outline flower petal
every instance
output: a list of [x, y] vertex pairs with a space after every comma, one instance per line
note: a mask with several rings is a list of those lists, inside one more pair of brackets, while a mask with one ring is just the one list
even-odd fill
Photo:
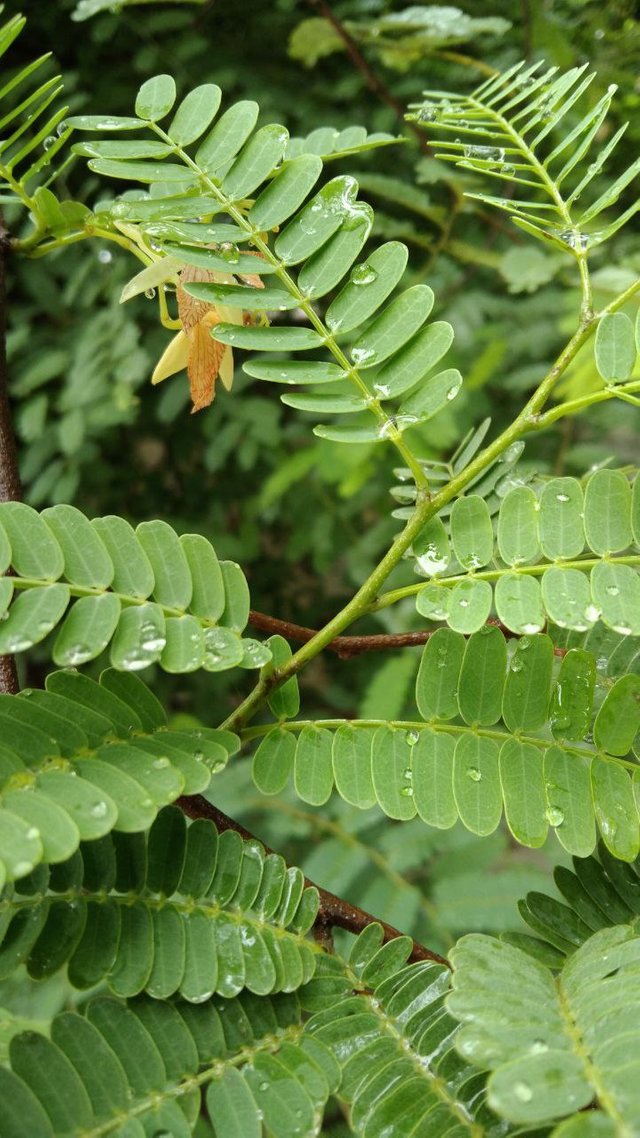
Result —
[[190, 353], [190, 347], [188, 338], [184, 331], [180, 330], [172, 339], [163, 353], [154, 370], [151, 381], [154, 385], [187, 367]]

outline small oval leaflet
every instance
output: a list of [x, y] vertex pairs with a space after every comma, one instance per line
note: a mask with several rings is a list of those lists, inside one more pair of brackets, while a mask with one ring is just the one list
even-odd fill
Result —
[[595, 361], [599, 374], [605, 382], [617, 383], [628, 379], [633, 370], [636, 357], [636, 347], [632, 320], [623, 312], [605, 313], [598, 325], [595, 341]]

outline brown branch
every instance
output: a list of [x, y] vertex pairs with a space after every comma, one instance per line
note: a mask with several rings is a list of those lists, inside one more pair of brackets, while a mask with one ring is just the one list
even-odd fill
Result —
[[[320, 906], [314, 925], [314, 934], [321, 944], [328, 946], [330, 929], [334, 927], [340, 927], [354, 934], [359, 933], [371, 923], [379, 923], [383, 929], [383, 944], [404, 935], [396, 928], [319, 886], [305, 876], [305, 885], [317, 889], [320, 900]], [[179, 797], [177, 804], [187, 816], [193, 819], [206, 818], [213, 821], [219, 831], [233, 830], [246, 840], [259, 841], [267, 854], [275, 852], [201, 795]], [[413, 962], [425, 960], [431, 960], [449, 967], [449, 963], [445, 958], [414, 941], [409, 960]]]
[[[13, 431], [8, 391], [8, 376], [6, 354], [6, 261], [10, 245], [2, 217], [0, 214], [0, 501], [20, 500], [21, 496], [21, 488], [18, 471], [16, 443]], [[14, 694], [19, 690], [17, 672], [13, 656], [0, 654], [0, 692]]]
[[[397, 649], [424, 645], [434, 634], [437, 629], [431, 629], [393, 634], [374, 634], [346, 636], [337, 636], [326, 647], [342, 659], [348, 659], [366, 652]], [[318, 634], [316, 630], [268, 615], [254, 610], [250, 610], [249, 622], [253, 627], [271, 634], [275, 633], [299, 643], [306, 643]], [[518, 636], [497, 619], [489, 619], [487, 623], [499, 628], [508, 639]], [[565, 649], [554, 648], [556, 655], [565, 655]]]
[[362, 76], [367, 87], [393, 110], [403, 126], [411, 130], [417, 140], [420, 151], [426, 156], [431, 153], [428, 141], [422, 129], [412, 122], [405, 119], [403, 106], [395, 97], [383, 81], [374, 71], [361, 52], [354, 38], [333, 11], [327, 0], [308, 0], [309, 5], [318, 10], [341, 38], [354, 65]]

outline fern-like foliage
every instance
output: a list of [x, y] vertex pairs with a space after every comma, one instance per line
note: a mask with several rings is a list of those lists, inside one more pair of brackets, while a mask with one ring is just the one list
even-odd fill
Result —
[[[515, 947], [481, 935], [464, 936], [452, 953], [454, 990], [447, 1000], [448, 1009], [464, 1024], [455, 1039], [458, 1052], [477, 1067], [491, 1072], [487, 1087], [489, 1104], [503, 1117], [516, 1124], [549, 1124], [573, 1115], [567, 1125], [553, 1132], [558, 1135], [634, 1134], [640, 1124], [638, 1036], [640, 938], [633, 923], [603, 929], [591, 935], [564, 964], [558, 975]], [[578, 1112], [596, 1103], [598, 1108], [584, 1118]]]
[[53, 672], [47, 678], [45, 691], [27, 689], [16, 696], [0, 694], [0, 873], [4, 882], [26, 877], [42, 861], [52, 865], [68, 860], [82, 842], [98, 840], [114, 829], [128, 833], [147, 831], [161, 808], [181, 795], [202, 792], [240, 745], [236, 735], [212, 729], [169, 730], [163, 706], [137, 676], [110, 670], [103, 673], [99, 683], [75, 672]]
[[[402, 243], [388, 242], [355, 264], [371, 230], [372, 210], [357, 198], [358, 185], [351, 176], [334, 177], [309, 198], [322, 173], [321, 142], [301, 144], [288, 153], [288, 132], [276, 123], [254, 130], [258, 107], [246, 101], [231, 106], [215, 122], [221, 95], [213, 84], [197, 88], [185, 97], [166, 128], [158, 124], [173, 108], [176, 87], [169, 76], [158, 76], [140, 89], [134, 119], [111, 119], [108, 129], [151, 131], [137, 141], [96, 141], [75, 146], [96, 173], [149, 186], [148, 191], [133, 190], [107, 207], [112, 226], [140, 234], [139, 245], [151, 261], [163, 252], [174, 263], [203, 270], [202, 281], [184, 284], [189, 294], [215, 311], [239, 310], [237, 324], [219, 320], [211, 330], [217, 343], [276, 354], [276, 359], [252, 360], [244, 369], [259, 379], [289, 385], [314, 385], [311, 393], [282, 396], [287, 404], [312, 413], [357, 415], [353, 425], [318, 426], [315, 433], [340, 442], [391, 440], [421, 483], [425, 478], [401, 438], [404, 429], [434, 414], [457, 394], [461, 379], [453, 369], [434, 376], [391, 414], [387, 402], [408, 393], [427, 377], [452, 343], [453, 333], [446, 321], [427, 322], [435, 297], [427, 285], [414, 285], [383, 307], [403, 274], [408, 254]], [[308, 325], [278, 322], [277, 326], [266, 326], [266, 314], [294, 310], [303, 312]], [[77, 129], [102, 131], [106, 123], [96, 118], [78, 117], [68, 120]], [[323, 317], [313, 305], [342, 284]], [[288, 353], [312, 353], [310, 361], [291, 361]], [[241, 323], [241, 312], [256, 314], [253, 321]], [[259, 275], [263, 288], [244, 281]]]
[[[481, 627], [493, 612], [510, 631], [523, 635], [540, 631], [548, 619], [560, 627], [584, 633], [599, 620], [616, 633], [640, 636], [640, 477], [627, 478], [626, 472], [604, 469], [590, 475], [583, 486], [573, 477], [549, 478], [534, 486], [512, 484], [517, 477], [505, 478], [504, 464], [496, 463], [470, 492], [456, 499], [449, 510], [430, 520], [412, 544], [416, 571], [433, 580], [416, 593], [417, 612], [431, 620], [447, 622], [454, 630], [469, 634]], [[415, 493], [409, 485], [395, 488], [405, 499]], [[411, 516], [411, 507], [405, 507], [402, 514]]]
[[[50, 55], [45, 54], [16, 71], [0, 89], [0, 200], [6, 204], [20, 203], [28, 209], [35, 226], [24, 245], [31, 247], [51, 235], [82, 228], [92, 212], [79, 201], [59, 201], [49, 187], [62, 168], [50, 170], [52, 164], [72, 132], [65, 119], [68, 107], [54, 107], [63, 89], [60, 77], [54, 75], [41, 82], [40, 76]], [[0, 57], [4, 56], [24, 28], [25, 18], [18, 12], [0, 27]]]
[[322, 960], [316, 976], [302, 996], [307, 1007], [319, 1000], [328, 1004], [325, 992], [331, 981], [335, 996], [330, 1005], [314, 1014], [304, 1030], [315, 1040], [319, 1040], [335, 1057], [342, 1070], [338, 1096], [349, 1105], [351, 1132], [364, 1138], [374, 1138], [387, 1132], [397, 1138], [407, 1138], [411, 1135], [498, 1135], [503, 1126], [484, 1105], [483, 1080], [453, 1047], [457, 1024], [447, 1013], [443, 1002], [450, 987], [450, 972], [445, 967], [427, 961], [404, 966], [409, 949], [408, 938], [399, 938], [383, 946], [380, 926], [370, 925], [352, 946], [347, 973], [336, 961]]
[[426, 90], [424, 103], [414, 105], [412, 117], [440, 136], [435, 144], [437, 156], [500, 182], [512, 182], [517, 190], [514, 198], [477, 194], [468, 195], [508, 212], [522, 229], [582, 259], [588, 248], [604, 242], [632, 217], [639, 207], [637, 201], [610, 223], [599, 221], [601, 215], [633, 180], [640, 169], [638, 158], [585, 208], [576, 204], [600, 173], [625, 132], [626, 124], [619, 128], [603, 146], [599, 142], [599, 132], [605, 120], [615, 89], [614, 85], [574, 123], [571, 112], [594, 78], [585, 64], [558, 75], [558, 68], [520, 62], [505, 72], [488, 79], [469, 96]]
[[287, 868], [279, 855], [265, 856], [260, 843], [244, 841], [234, 830], [219, 835], [213, 823], [204, 819], [187, 825], [183, 812], [167, 806], [144, 833], [120, 832], [82, 844], [80, 851], [51, 870], [44, 866], [23, 879], [1, 902], [3, 935], [0, 951], [0, 976], [5, 977], [24, 961], [31, 976], [41, 980], [68, 964], [69, 981], [78, 989], [87, 989], [104, 980], [115, 994], [127, 998], [145, 991], [158, 1000], [178, 993], [189, 1002], [201, 1003], [215, 993], [230, 999], [245, 988], [259, 995], [296, 990], [314, 974], [316, 955], [304, 937], [315, 918], [318, 905], [317, 890], [305, 887], [301, 870]]
[[625, 757], [638, 742], [640, 677], [629, 672], [603, 691], [596, 686], [596, 659], [584, 649], [570, 649], [556, 667], [553, 643], [546, 633], [521, 637], [511, 654], [501, 629], [487, 625], [468, 637], [446, 628], [436, 631], [425, 647], [416, 684], [416, 702], [421, 719], [395, 723], [339, 720], [283, 724], [268, 732], [253, 758], [253, 776], [262, 793], [279, 793], [292, 775], [297, 795], [316, 806], [326, 802], [334, 787], [347, 802], [364, 809], [377, 803], [389, 817], [404, 821], [418, 816], [431, 826], [450, 828], [459, 818], [471, 832], [485, 836], [495, 830], [503, 814], [516, 840], [532, 847], [543, 845], [551, 826], [567, 851], [585, 857], [596, 845], [596, 821], [605, 842], [616, 857], [632, 861], [640, 849], [637, 764]]
[[301, 1008], [296, 996], [286, 995], [258, 998], [245, 993], [227, 1000], [216, 998], [198, 1006], [181, 1001], [170, 1003], [144, 997], [126, 1004], [107, 997], [92, 999], [82, 1014], [66, 1011], [53, 1020], [50, 1040], [35, 1032], [13, 1038], [10, 1051], [12, 1069], [0, 1068], [0, 1088], [6, 1108], [3, 1114], [3, 1138], [58, 1138], [63, 1134], [136, 1136], [170, 1134], [178, 1138], [189, 1138], [201, 1111], [201, 1090], [205, 1090], [207, 1108], [218, 1134], [230, 1138], [260, 1138], [263, 1116], [276, 1138], [287, 1138], [316, 1133], [315, 1122], [339, 1077], [333, 1056], [317, 1040], [301, 1038]]
[[0, 571], [11, 566], [15, 576], [0, 579], [0, 610], [5, 614], [0, 632], [0, 652], [17, 653], [34, 646], [59, 627], [52, 654], [56, 665], [77, 666], [97, 657], [109, 646], [113, 667], [134, 672], [156, 662], [168, 672], [183, 673], [202, 668], [213, 673], [233, 667], [260, 668], [271, 660], [269, 646], [241, 635], [249, 617], [249, 591], [244, 574], [235, 562], [218, 560], [214, 548], [203, 536], [190, 534], [179, 537], [164, 520], [143, 521], [135, 530], [121, 517], [113, 516], [88, 520], [76, 507], [58, 504], [39, 513], [21, 502], [0, 503]]

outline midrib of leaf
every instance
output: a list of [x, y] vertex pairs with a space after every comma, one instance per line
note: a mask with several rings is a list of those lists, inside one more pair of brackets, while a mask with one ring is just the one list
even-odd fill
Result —
[[415, 584], [401, 587], [382, 594], [370, 607], [368, 611], [378, 611], [406, 598], [419, 593], [424, 589], [434, 585], [448, 587], [469, 579], [478, 580], [495, 581], [508, 574], [516, 574], [526, 576], [542, 576], [551, 568], [572, 569], [591, 569], [603, 563], [618, 565], [640, 566], [640, 553], [569, 560], [541, 562], [533, 565], [519, 565], [507, 566], [495, 569], [480, 570], [447, 577], [438, 577]]
[[226, 197], [213, 179], [155, 123], [149, 123], [150, 128], [164, 141], [173, 148], [175, 154], [206, 183], [208, 189], [225, 208], [229, 215], [250, 238], [252, 244], [275, 269], [275, 274], [290, 294], [295, 297], [298, 304], [315, 330], [321, 335], [326, 346], [347, 376], [367, 402], [367, 409], [375, 415], [386, 438], [394, 445], [411, 470], [417, 486], [426, 491], [428, 487], [427, 479], [419, 463], [404, 441], [401, 433], [397, 430], [394, 420], [386, 414], [377, 398], [373, 395], [355, 367], [349, 360], [314, 308], [311, 302], [299, 288], [280, 260], [235, 204]]
[[638, 769], [638, 763], [587, 747], [579, 747], [562, 740], [523, 733], [458, 723], [445, 722], [438, 720], [398, 720], [324, 719], [320, 720], [299, 720], [281, 721], [240, 730], [239, 734], [244, 742], [259, 738], [276, 729], [293, 732], [301, 731], [306, 727], [324, 728], [335, 730], [346, 725], [352, 728], [379, 728], [385, 726], [408, 731], [418, 731], [430, 729], [438, 733], [487, 738], [503, 743], [513, 739], [519, 742], [530, 744], [543, 751], [553, 746], [559, 746], [565, 751], [583, 758], [604, 760], [615, 763], [633, 772]]
[[249, 924], [259, 931], [268, 928], [279, 940], [293, 940], [304, 944], [316, 955], [322, 955], [324, 950], [315, 941], [307, 939], [305, 934], [297, 933], [268, 920], [263, 919], [249, 909], [242, 910], [212, 901], [185, 896], [181, 899], [167, 898], [161, 895], [135, 893], [115, 894], [107, 890], [89, 891], [81, 886], [58, 893], [37, 893], [26, 896], [0, 898], [0, 913], [27, 911], [48, 901], [53, 902], [64, 901], [74, 902], [81, 901], [102, 903], [113, 902], [121, 908], [131, 908], [133, 904], [154, 912], [169, 908], [187, 917], [195, 911], [201, 912], [211, 919], [224, 915], [227, 920], [238, 925]]
[[155, 1109], [164, 1102], [178, 1099], [224, 1074], [225, 1070], [231, 1067], [238, 1067], [251, 1063], [255, 1056], [265, 1053], [276, 1054], [284, 1042], [297, 1043], [303, 1032], [303, 1025], [294, 1024], [284, 1028], [278, 1028], [276, 1033], [272, 1033], [257, 1044], [243, 1046], [231, 1056], [221, 1060], [219, 1059], [205, 1066], [201, 1072], [186, 1076], [179, 1083], [173, 1083], [161, 1090], [154, 1090], [153, 1094], [139, 1100], [124, 1113], [120, 1112], [112, 1118], [90, 1129], [85, 1129], [74, 1132], [76, 1138], [101, 1138], [116, 1129], [120, 1129], [125, 1121], [135, 1118]]
[[153, 593], [147, 597], [132, 596], [120, 593], [110, 588], [83, 586], [70, 583], [63, 577], [56, 580], [27, 577], [12, 577], [11, 581], [15, 590], [26, 590], [34, 588], [44, 588], [56, 584], [62, 584], [68, 587], [70, 596], [75, 598], [90, 597], [97, 597], [107, 594], [115, 595], [120, 601], [123, 608], [130, 607], [138, 607], [150, 603], [157, 605], [166, 617], [180, 617], [186, 615], [193, 616], [203, 628], [218, 627], [220, 622], [206, 617], [197, 616], [191, 612], [188, 605], [185, 609], [177, 609], [160, 603], [154, 599]]
[[555, 984], [559, 1008], [564, 1024], [564, 1029], [571, 1043], [572, 1050], [582, 1062], [585, 1076], [592, 1087], [599, 1106], [616, 1124], [617, 1128], [616, 1133], [618, 1138], [635, 1138], [636, 1131], [630, 1127], [618, 1110], [614, 1100], [603, 1084], [599, 1069], [593, 1062], [573, 1014], [569, 1001], [562, 984], [562, 973], [555, 980]]
[[360, 996], [366, 999], [370, 1009], [383, 1024], [388, 1033], [394, 1038], [400, 1054], [406, 1056], [412, 1061], [416, 1074], [425, 1079], [430, 1088], [447, 1108], [460, 1126], [464, 1127], [470, 1138], [482, 1138], [485, 1133], [484, 1128], [470, 1118], [468, 1112], [450, 1092], [445, 1080], [433, 1071], [425, 1058], [416, 1053], [398, 1028], [394, 1019], [387, 1014], [382, 1004], [376, 999], [375, 995], [362, 990], [362, 982], [353, 973], [352, 978], [353, 986]]

